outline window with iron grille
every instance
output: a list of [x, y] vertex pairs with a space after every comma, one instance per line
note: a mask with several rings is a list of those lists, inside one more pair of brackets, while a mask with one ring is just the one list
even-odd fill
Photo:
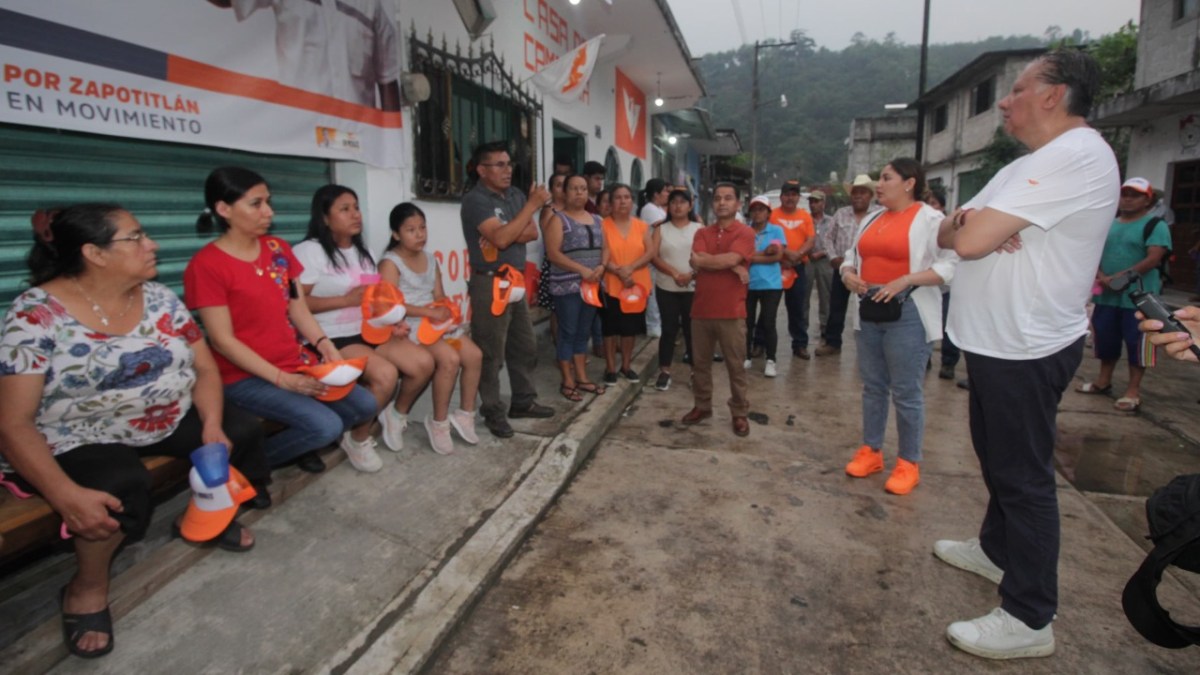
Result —
[[513, 185], [525, 189], [536, 176], [536, 125], [541, 115], [542, 104], [517, 81], [493, 51], [480, 51], [477, 55], [473, 44], [464, 56], [458, 48], [452, 53], [443, 41], [441, 48], [434, 47], [432, 35], [424, 43], [413, 35], [409, 42], [412, 48], [412, 70], [423, 73], [430, 83], [431, 97], [416, 107], [414, 134], [414, 193], [422, 199], [457, 199], [474, 182], [467, 169], [470, 158], [477, 145], [493, 141], [507, 141], [514, 166]]

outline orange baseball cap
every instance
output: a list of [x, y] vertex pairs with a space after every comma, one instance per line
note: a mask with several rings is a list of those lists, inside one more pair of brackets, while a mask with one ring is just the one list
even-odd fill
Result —
[[794, 284], [798, 276], [798, 274], [792, 265], [783, 265], [781, 274], [782, 278], [782, 285], [783, 289], [790, 289]]
[[493, 278], [493, 300], [491, 308], [493, 315], [498, 316], [503, 314], [508, 304], [519, 302], [524, 299], [526, 290], [523, 274], [510, 265], [503, 264], [496, 272]]
[[229, 469], [230, 475], [228, 482], [214, 487], [208, 487], [201, 478], [197, 469], [193, 467], [189, 473], [189, 480], [193, 493], [181, 524], [181, 534], [188, 541], [200, 543], [209, 541], [217, 537], [228, 527], [235, 517], [239, 506], [257, 495], [257, 491], [237, 469], [231, 466]]
[[315, 378], [327, 386], [326, 393], [317, 397], [320, 401], [330, 402], [339, 400], [347, 396], [363, 373], [367, 361], [367, 357], [356, 358], [322, 363], [310, 366], [301, 366], [297, 371]]
[[382, 344], [392, 337], [394, 326], [404, 319], [406, 312], [403, 293], [393, 285], [387, 282], [380, 282], [366, 287], [363, 295], [362, 306], [363, 320], [361, 326], [361, 334], [364, 341], [374, 345]]
[[600, 296], [599, 283], [594, 281], [581, 281], [580, 288], [580, 293], [585, 303], [597, 307], [603, 307], [602, 301]]
[[620, 307], [623, 312], [633, 314], [645, 311], [648, 299], [648, 291], [640, 284], [635, 284], [629, 287], [622, 288], [619, 293]]
[[424, 345], [433, 345], [446, 333], [462, 323], [461, 311], [457, 304], [448, 298], [444, 298], [431, 304], [427, 307], [446, 307], [450, 312], [450, 318], [440, 323], [433, 323], [429, 316], [422, 317], [417, 333], [418, 341]]

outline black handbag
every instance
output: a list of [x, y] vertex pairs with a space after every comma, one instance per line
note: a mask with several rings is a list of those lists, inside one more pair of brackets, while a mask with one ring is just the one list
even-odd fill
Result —
[[859, 307], [859, 320], [880, 323], [897, 321], [901, 318], [904, 304], [907, 300], [912, 288], [906, 289], [892, 298], [887, 302], [880, 302], [870, 299], [878, 292], [879, 288], [872, 288], [860, 298]]

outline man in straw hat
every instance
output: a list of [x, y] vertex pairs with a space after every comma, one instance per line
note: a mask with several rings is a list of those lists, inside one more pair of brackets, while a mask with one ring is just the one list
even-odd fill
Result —
[[[851, 246], [856, 232], [866, 220], [882, 207], [872, 205], [876, 183], [866, 174], [858, 174], [846, 188], [850, 195], [851, 204], [837, 210], [832, 217], [833, 223], [830, 229], [828, 249], [831, 269], [838, 269], [843, 262], [846, 252]], [[840, 354], [850, 292], [842, 282], [839, 274], [833, 274], [830, 283], [830, 300], [829, 313], [822, 336], [823, 344], [813, 352], [819, 357]]]

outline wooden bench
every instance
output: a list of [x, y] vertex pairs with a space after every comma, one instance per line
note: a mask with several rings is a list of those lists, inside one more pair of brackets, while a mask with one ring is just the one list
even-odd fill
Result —
[[[26, 499], [20, 499], [0, 487], [0, 574], [7, 572], [29, 555], [53, 545], [59, 538], [61, 519], [44, 500], [36, 496]], [[152, 494], [156, 497], [175, 492], [186, 483], [191, 463], [187, 460], [167, 457], [149, 457], [142, 460], [152, 476]]]

